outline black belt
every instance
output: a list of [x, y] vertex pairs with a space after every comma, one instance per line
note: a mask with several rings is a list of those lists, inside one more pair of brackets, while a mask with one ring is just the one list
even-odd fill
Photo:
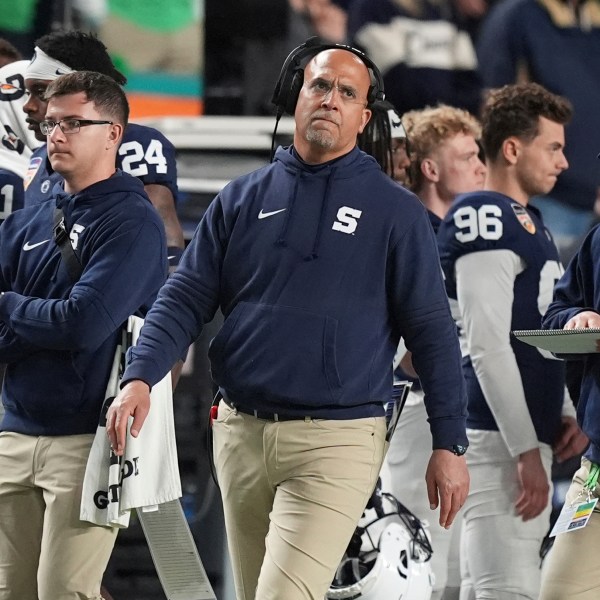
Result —
[[281, 415], [283, 414], [269, 412], [246, 408], [235, 404], [222, 396], [222, 398], [225, 404], [231, 408], [239, 412], [253, 416], [258, 419], [279, 422], [284, 421], [299, 420], [312, 419], [308, 416], [303, 416]]

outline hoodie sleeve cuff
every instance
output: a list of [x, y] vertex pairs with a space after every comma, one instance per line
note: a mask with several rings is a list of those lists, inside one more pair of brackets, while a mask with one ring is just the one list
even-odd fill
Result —
[[135, 356], [133, 353], [134, 348], [129, 348], [126, 355], [126, 366], [120, 385], [121, 390], [125, 384], [133, 380], [140, 380], [147, 384], [151, 389], [161, 378], [156, 377], [157, 368], [151, 361], [145, 360]]
[[466, 433], [466, 418], [462, 417], [448, 419], [440, 419], [430, 422], [430, 427], [433, 440], [433, 449], [438, 449], [447, 448], [455, 445], [468, 446], [468, 439]]

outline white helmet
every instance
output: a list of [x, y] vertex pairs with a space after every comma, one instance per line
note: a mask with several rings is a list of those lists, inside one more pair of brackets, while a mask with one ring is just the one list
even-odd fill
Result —
[[25, 112], [21, 109], [27, 100], [24, 79], [24, 72], [30, 61], [24, 60], [10, 63], [0, 68], [0, 169], [5, 169], [25, 178], [29, 164], [29, 160], [33, 150], [40, 146], [42, 142], [37, 141], [32, 131], [28, 129]]
[[435, 579], [429, 561], [433, 552], [426, 524], [422, 522], [393, 496], [377, 489], [370, 500], [326, 595], [326, 600], [349, 600], [353, 599], [372, 600], [430, 600]]

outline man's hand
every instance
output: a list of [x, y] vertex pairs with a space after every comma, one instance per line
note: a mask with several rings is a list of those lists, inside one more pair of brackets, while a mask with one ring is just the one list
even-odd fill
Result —
[[126, 384], [111, 405], [107, 413], [106, 429], [113, 451], [120, 456], [124, 454], [128, 421], [129, 416], [133, 416], [133, 421], [130, 432], [133, 437], [137, 438], [150, 409], [150, 388], [146, 383], [140, 380], [132, 380]]
[[517, 514], [525, 521], [532, 519], [539, 515], [544, 509], [548, 503], [549, 487], [548, 476], [542, 464], [540, 453], [538, 447], [520, 454], [517, 466], [519, 483], [521, 489], [521, 493], [516, 502], [515, 506]]
[[439, 524], [448, 530], [459, 510], [463, 506], [468, 494], [470, 481], [465, 458], [464, 456], [457, 456], [448, 450], [442, 449], [433, 450], [427, 469], [426, 479], [429, 502], [432, 510], [440, 506]]
[[576, 419], [570, 416], [562, 416], [562, 421], [561, 430], [559, 435], [553, 446], [554, 455], [559, 463], [566, 461], [570, 458], [581, 454], [585, 449], [589, 443], [589, 439], [583, 432], [578, 425]]
[[582, 311], [574, 316], [565, 324], [564, 329], [572, 329], [595, 328], [600, 328], [600, 314], [593, 311]]
[[[575, 329], [596, 328], [600, 328], [600, 314], [593, 311], [582, 311], [573, 317], [565, 324], [564, 329]], [[597, 351], [600, 352], [600, 340], [596, 340]]]

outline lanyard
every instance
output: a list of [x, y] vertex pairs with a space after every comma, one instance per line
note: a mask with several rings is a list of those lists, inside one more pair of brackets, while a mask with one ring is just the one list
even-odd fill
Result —
[[592, 501], [593, 495], [597, 485], [600, 474], [600, 465], [593, 463], [591, 463], [589, 474], [582, 488], [574, 499], [570, 504], [571, 507], [574, 506], [584, 498], [588, 502]]
[[592, 463], [588, 477], [584, 485], [584, 489], [588, 490], [590, 492], [594, 491], [596, 487], [600, 474], [600, 465]]
[[550, 533], [550, 537], [585, 527], [588, 523], [599, 502], [598, 497], [593, 497], [597, 486], [600, 473], [600, 465], [591, 463], [589, 474], [582, 488], [574, 499], [569, 503], [565, 502], [557, 519]]

